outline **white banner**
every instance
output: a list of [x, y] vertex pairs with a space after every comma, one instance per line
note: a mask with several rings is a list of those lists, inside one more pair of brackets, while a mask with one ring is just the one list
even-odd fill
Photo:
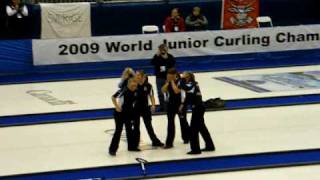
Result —
[[91, 20], [90, 3], [41, 3], [41, 39], [67, 38], [86, 37], [91, 37]]
[[307, 26], [295, 26], [253, 29], [230, 30], [174, 33], [152, 34], [98, 37], [70, 39], [33, 40], [33, 56], [35, 65], [65, 64], [70, 63], [95, 62], [126, 60], [149, 59], [156, 53], [158, 45], [165, 43], [169, 48], [171, 53], [176, 57], [199, 56], [261, 52], [268, 52], [294, 50], [315, 49], [320, 48], [320, 25], [309, 25]]

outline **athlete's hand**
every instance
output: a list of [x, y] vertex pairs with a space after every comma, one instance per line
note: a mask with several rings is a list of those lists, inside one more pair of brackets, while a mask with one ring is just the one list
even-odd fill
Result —
[[156, 108], [153, 104], [151, 107], [151, 112], [154, 113], [156, 109]]
[[162, 55], [160, 54], [162, 53], [158, 50], [156, 54], [158, 56]]
[[162, 58], [167, 59], [168, 58], [168, 54], [166, 53], [167, 54], [163, 54], [161, 53]]
[[121, 107], [117, 106], [115, 109], [117, 112], [121, 112], [122, 111]]
[[182, 103], [179, 107], [179, 112], [182, 112], [184, 105]]

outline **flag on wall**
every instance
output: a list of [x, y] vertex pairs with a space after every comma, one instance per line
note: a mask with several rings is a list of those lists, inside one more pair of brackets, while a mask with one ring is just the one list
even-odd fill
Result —
[[229, 29], [248, 28], [253, 28], [257, 27], [257, 24], [256, 19], [259, 15], [259, 0], [223, 0], [222, 7], [222, 13], [221, 28], [224, 29]]
[[41, 3], [41, 39], [60, 38], [68, 38], [87, 37], [91, 37], [91, 20], [90, 3]]

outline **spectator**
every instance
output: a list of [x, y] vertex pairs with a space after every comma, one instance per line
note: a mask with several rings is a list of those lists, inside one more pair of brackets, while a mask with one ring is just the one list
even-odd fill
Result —
[[19, 0], [11, 0], [9, 4], [6, 6], [7, 22], [7, 27], [8, 31], [10, 34], [10, 38], [16, 38], [14, 39], [24, 38], [25, 32], [25, 18], [29, 15], [27, 6], [24, 4]]
[[197, 31], [206, 30], [208, 25], [208, 23], [207, 19], [201, 12], [201, 11], [200, 7], [194, 7], [191, 15], [189, 15], [186, 19], [186, 27], [188, 31]]
[[155, 77], [156, 75], [156, 81], [158, 96], [159, 101], [161, 110], [165, 110], [164, 96], [162, 92], [161, 91], [162, 86], [165, 84], [167, 76], [167, 73], [168, 69], [173, 68], [175, 65], [175, 61], [174, 57], [170, 54], [168, 53], [168, 49], [166, 45], [164, 44], [163, 44], [158, 47], [159, 49], [156, 55], [155, 54], [151, 62], [151, 63], [154, 67]]
[[173, 8], [171, 12], [171, 16], [167, 17], [164, 24], [165, 25], [164, 30], [165, 28], [165, 32], [181, 32], [185, 31], [185, 23], [183, 17], [180, 16], [178, 8]]

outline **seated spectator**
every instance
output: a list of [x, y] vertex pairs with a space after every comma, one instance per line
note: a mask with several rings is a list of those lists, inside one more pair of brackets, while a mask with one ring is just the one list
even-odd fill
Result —
[[171, 12], [171, 16], [167, 17], [164, 24], [165, 26], [165, 32], [181, 32], [185, 31], [185, 25], [183, 17], [180, 16], [178, 8], [173, 8]]
[[25, 33], [25, 17], [27, 17], [29, 13], [28, 14], [28, 9], [26, 5], [20, 2], [22, 1], [19, 0], [11, 0], [7, 6], [6, 7], [7, 23], [7, 27], [8, 31], [10, 34], [10, 38], [23, 38]]
[[186, 27], [188, 31], [197, 31], [206, 30], [208, 25], [208, 23], [207, 19], [201, 12], [201, 11], [200, 7], [194, 7], [191, 15], [189, 15], [186, 19]]

